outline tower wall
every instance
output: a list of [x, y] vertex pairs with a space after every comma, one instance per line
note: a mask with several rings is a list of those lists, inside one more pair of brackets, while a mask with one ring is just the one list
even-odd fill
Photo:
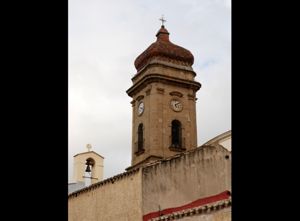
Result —
[[[133, 78], [134, 82], [132, 96], [133, 99], [132, 104], [133, 117], [132, 128], [132, 167], [152, 157], [156, 159], [168, 157], [185, 150], [189, 150], [197, 147], [196, 107], [196, 91], [198, 88], [193, 85], [194, 81], [195, 73], [187, 68], [176, 66], [176, 68], [163, 64], [158, 64], [152, 63], [147, 66]], [[177, 120], [181, 122], [182, 126], [182, 145], [181, 149], [171, 148], [171, 124], [172, 120]], [[141, 122], [144, 126], [144, 153], [137, 153], [138, 133], [138, 127]], [[171, 99], [176, 99], [180, 101], [183, 107], [181, 111], [174, 111], [170, 104]], [[142, 115], [138, 115], [138, 105], [141, 101], [144, 102], [145, 108]], [[153, 75], [161, 75], [162, 79], [151, 80]], [[142, 83], [148, 76], [151, 79], [147, 82]], [[162, 78], [167, 76], [167, 79]]]

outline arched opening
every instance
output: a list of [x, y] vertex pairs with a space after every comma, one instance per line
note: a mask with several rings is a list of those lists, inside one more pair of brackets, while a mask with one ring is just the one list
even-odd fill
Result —
[[86, 159], [86, 161], [85, 166], [86, 164], [85, 173], [85, 177], [84, 175], [85, 181], [85, 186], [88, 186], [92, 184], [92, 178], [93, 178], [95, 174], [93, 173], [95, 173], [94, 168], [95, 164], [95, 160], [91, 158], [90, 158]]
[[173, 120], [172, 123], [171, 140], [172, 144], [171, 143], [171, 147], [176, 148], [182, 148], [182, 127], [180, 121], [176, 120]]
[[143, 130], [143, 125], [141, 122], [138, 127], [138, 145], [137, 152], [140, 152], [144, 150], [144, 140], [143, 132], [144, 128]]

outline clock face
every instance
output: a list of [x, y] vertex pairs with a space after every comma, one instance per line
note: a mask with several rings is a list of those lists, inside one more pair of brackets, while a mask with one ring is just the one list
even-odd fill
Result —
[[170, 103], [172, 109], [177, 112], [182, 110], [183, 109], [183, 105], [182, 105], [181, 101], [180, 101], [176, 99], [172, 99]]
[[141, 115], [143, 113], [144, 109], [144, 103], [142, 102], [140, 102], [138, 106], [138, 115]]

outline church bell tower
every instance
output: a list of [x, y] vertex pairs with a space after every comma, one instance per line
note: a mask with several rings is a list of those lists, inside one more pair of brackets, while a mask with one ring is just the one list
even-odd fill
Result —
[[202, 85], [194, 80], [196, 74], [193, 70], [192, 66], [194, 61], [194, 57], [190, 51], [174, 44], [169, 39], [169, 33], [163, 24], [156, 35], [157, 40], [153, 43], [141, 54], [135, 60], [135, 65], [137, 72], [132, 79], [133, 84], [126, 92], [132, 99], [132, 160], [130, 169], [135, 168], [146, 163], [154, 160], [166, 158], [181, 152], [192, 149], [197, 147], [196, 107], [196, 93]]

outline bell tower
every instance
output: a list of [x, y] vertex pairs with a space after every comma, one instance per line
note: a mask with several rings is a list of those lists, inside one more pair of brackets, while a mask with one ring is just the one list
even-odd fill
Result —
[[156, 42], [152, 43], [145, 51], [136, 58], [135, 65], [137, 72], [132, 79], [133, 84], [126, 92], [132, 99], [132, 159], [131, 166], [127, 170], [137, 167], [151, 161], [169, 157], [183, 151], [189, 150], [197, 147], [196, 107], [196, 93], [202, 85], [194, 80], [196, 74], [193, 70], [192, 66], [194, 61], [194, 57], [190, 51], [174, 44], [169, 39], [169, 33], [163, 24], [156, 35]]
[[[79, 153], [74, 156], [74, 181], [77, 182], [85, 182], [86, 178], [90, 179], [90, 183], [92, 184], [101, 181], [103, 178], [103, 165], [104, 157], [93, 151], [91, 151], [91, 145], [87, 143], [87, 147], [88, 151], [86, 152]], [[86, 175], [86, 172], [88, 176], [84, 176]]]

